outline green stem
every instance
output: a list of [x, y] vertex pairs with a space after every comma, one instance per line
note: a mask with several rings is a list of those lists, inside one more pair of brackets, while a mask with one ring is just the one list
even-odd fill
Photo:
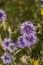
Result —
[[14, 56], [22, 50], [23, 49], [19, 49], [14, 55]]
[[32, 50], [30, 46], [27, 48], [31, 51], [29, 52], [32, 52]]

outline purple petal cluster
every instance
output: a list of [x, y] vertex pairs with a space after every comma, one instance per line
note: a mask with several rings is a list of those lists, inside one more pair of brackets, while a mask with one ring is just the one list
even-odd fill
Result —
[[18, 47], [23, 48], [27, 46], [24, 42], [23, 40], [23, 36], [19, 36], [17, 39], [17, 41]]
[[22, 22], [20, 30], [22, 35], [23, 36], [19, 36], [17, 39], [17, 41], [18, 47], [23, 48], [28, 47], [26, 46], [34, 45], [32, 44], [36, 43], [37, 38], [36, 35], [36, 31], [35, 26], [30, 22], [32, 21], [28, 21], [23, 23]]
[[13, 42], [11, 39], [12, 38], [7, 38], [9, 37], [5, 38], [2, 42], [2, 48], [6, 51], [8, 51], [4, 53], [1, 57], [2, 60], [4, 64], [10, 63], [12, 58], [11, 59], [11, 55], [7, 52], [9, 51], [10, 53], [14, 53], [17, 49], [17, 47]]
[[10, 38], [5, 38], [2, 43], [2, 46], [4, 50], [7, 50], [11, 52], [15, 52], [17, 49], [17, 47]]
[[36, 35], [32, 35], [28, 36], [23, 35], [23, 40], [26, 45], [27, 43], [27, 46], [29, 46], [35, 43], [36, 43], [37, 38]]
[[6, 19], [6, 14], [4, 10], [0, 9], [0, 22]]
[[25, 22], [21, 24], [21, 29], [20, 27], [21, 34], [24, 34], [28, 36], [29, 35], [36, 34], [36, 33], [35, 29], [36, 31], [35, 26], [30, 22], [32, 21], [29, 21]]
[[11, 59], [11, 55], [7, 52], [5, 52], [1, 57], [1, 58], [3, 62], [3, 64], [5, 64], [10, 63], [12, 58]]

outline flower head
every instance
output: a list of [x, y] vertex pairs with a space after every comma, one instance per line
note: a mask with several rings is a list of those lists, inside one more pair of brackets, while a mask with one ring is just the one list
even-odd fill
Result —
[[23, 48], [24, 48], [33, 44], [36, 43], [37, 38], [36, 37], [35, 35], [28, 36], [24, 35], [23, 36], [19, 36], [17, 39], [17, 41], [18, 47]]
[[35, 65], [39, 65], [39, 59], [34, 59], [34, 57], [30, 59], [31, 64]]
[[17, 41], [18, 47], [23, 48], [27, 46], [28, 45], [24, 43], [23, 40], [23, 36], [19, 36], [17, 39]]
[[37, 38], [36, 35], [31, 35], [29, 36], [23, 35], [23, 40], [26, 45], [27, 43], [27, 46], [29, 46], [36, 43]]
[[0, 9], [0, 22], [4, 20], [5, 18], [6, 20], [6, 14], [4, 10]]
[[11, 55], [7, 52], [5, 52], [4, 55], [1, 56], [1, 58], [3, 62], [3, 64], [6, 64], [11, 62]]
[[10, 38], [5, 38], [2, 43], [2, 46], [4, 50], [7, 50], [11, 52], [15, 52], [17, 49], [17, 47]]
[[9, 48], [9, 44], [13, 42], [12, 41], [10, 38], [5, 38], [2, 43], [3, 50], [4, 49], [8, 49]]
[[41, 15], [43, 15], [43, 9], [41, 9]]
[[26, 21], [28, 22], [23, 22], [25, 23], [21, 24], [21, 29], [20, 27], [21, 33], [21, 34], [32, 35], [32, 34], [36, 34], [35, 27], [31, 22], [32, 21]]

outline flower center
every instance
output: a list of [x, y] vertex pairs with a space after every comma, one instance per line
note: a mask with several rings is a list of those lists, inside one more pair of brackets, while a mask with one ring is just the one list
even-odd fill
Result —
[[8, 46], [9, 46], [9, 42], [6, 42], [5, 45]]
[[5, 56], [5, 60], [9, 60], [9, 57]]
[[0, 13], [0, 19], [2, 17], [2, 13]]

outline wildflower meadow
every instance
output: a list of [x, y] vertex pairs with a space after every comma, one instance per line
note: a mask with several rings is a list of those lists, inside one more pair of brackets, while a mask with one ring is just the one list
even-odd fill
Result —
[[43, 0], [0, 0], [0, 65], [43, 65]]

